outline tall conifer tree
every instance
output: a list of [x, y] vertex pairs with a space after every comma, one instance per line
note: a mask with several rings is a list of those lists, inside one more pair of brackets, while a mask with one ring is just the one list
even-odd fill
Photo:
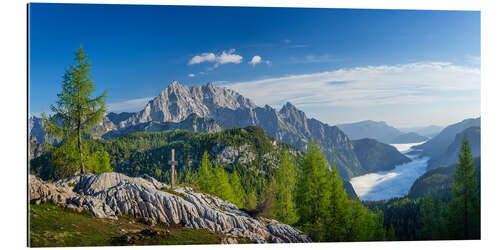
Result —
[[480, 205], [477, 175], [471, 150], [468, 140], [464, 138], [458, 157], [458, 162], [452, 187], [453, 194], [453, 198], [449, 205], [449, 220], [448, 225], [454, 239], [478, 239], [480, 235]]
[[83, 136], [88, 133], [91, 128], [101, 121], [106, 112], [105, 105], [106, 91], [96, 98], [91, 97], [95, 90], [94, 84], [90, 76], [91, 64], [88, 60], [88, 55], [81, 47], [75, 51], [75, 64], [70, 65], [69, 69], [67, 69], [63, 77], [62, 92], [57, 94], [58, 98], [55, 106], [51, 104], [50, 108], [54, 115], [49, 118], [44, 114], [41, 115], [45, 121], [47, 132], [52, 135], [65, 140], [66, 143], [72, 143], [76, 141], [79, 154], [80, 170], [81, 174], [86, 173], [83, 143]]

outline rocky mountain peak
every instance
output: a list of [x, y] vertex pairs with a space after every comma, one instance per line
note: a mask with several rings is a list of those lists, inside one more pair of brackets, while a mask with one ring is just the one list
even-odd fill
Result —
[[210, 89], [214, 89], [218, 87], [212, 82], [208, 82], [205, 86]]
[[280, 113], [283, 114], [294, 114], [300, 116], [305, 116], [305, 114], [304, 112], [300, 110], [290, 102], [288, 102], [281, 108]]
[[288, 101], [282, 108], [279, 112], [282, 117], [282, 118], [295, 125], [298, 125], [299, 127], [303, 127], [307, 128], [307, 118], [306, 114], [302, 111], [298, 109], [292, 104]]
[[171, 88], [177, 88], [181, 86], [181, 85], [177, 80], [173, 80], [169, 85], [168, 87]]

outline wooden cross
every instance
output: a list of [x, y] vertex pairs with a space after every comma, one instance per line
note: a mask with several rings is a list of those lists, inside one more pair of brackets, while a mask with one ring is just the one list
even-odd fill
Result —
[[172, 147], [171, 156], [172, 154], [171, 159], [168, 163], [170, 166], [171, 164], [171, 187], [172, 191], [174, 189], [175, 179], [175, 166], [179, 164], [177, 163], [179, 162], [175, 161], [175, 149], [173, 148]]

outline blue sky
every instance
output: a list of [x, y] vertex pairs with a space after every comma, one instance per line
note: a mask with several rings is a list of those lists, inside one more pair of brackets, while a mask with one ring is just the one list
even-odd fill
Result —
[[109, 109], [113, 111], [138, 111], [151, 98], [158, 95], [174, 79], [186, 85], [199, 85], [211, 82], [231, 88], [252, 99], [259, 105], [269, 104], [278, 108], [288, 100], [313, 117], [330, 124], [334, 124], [367, 120], [383, 120], [397, 127], [407, 127], [433, 124], [444, 125], [480, 115], [480, 13], [459, 11], [356, 10], [342, 9], [263, 8], [112, 5], [30, 4], [30, 112], [35, 115], [48, 110], [49, 105], [55, 102], [65, 68], [72, 63], [74, 50], [82, 45], [88, 53], [93, 66], [92, 74], [98, 94], [107, 88]]

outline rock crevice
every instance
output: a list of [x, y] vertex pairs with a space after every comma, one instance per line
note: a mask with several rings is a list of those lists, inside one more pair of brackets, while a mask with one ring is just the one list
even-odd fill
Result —
[[195, 192], [189, 188], [176, 188], [175, 192], [182, 194], [182, 197], [162, 190], [166, 185], [149, 176], [131, 177], [117, 173], [106, 173], [95, 176], [88, 174], [50, 183], [44, 182], [31, 175], [30, 180], [30, 202], [36, 204], [48, 202], [60, 204], [79, 211], [88, 210], [95, 216], [101, 218], [115, 219], [120, 215], [129, 215], [140, 219], [150, 224], [162, 223], [167, 224], [180, 224], [186, 227], [198, 229], [206, 229], [216, 232], [234, 236], [248, 238], [258, 243], [273, 242], [311, 242], [310, 238], [298, 230], [273, 220], [251, 217], [233, 204], [210, 195]]

